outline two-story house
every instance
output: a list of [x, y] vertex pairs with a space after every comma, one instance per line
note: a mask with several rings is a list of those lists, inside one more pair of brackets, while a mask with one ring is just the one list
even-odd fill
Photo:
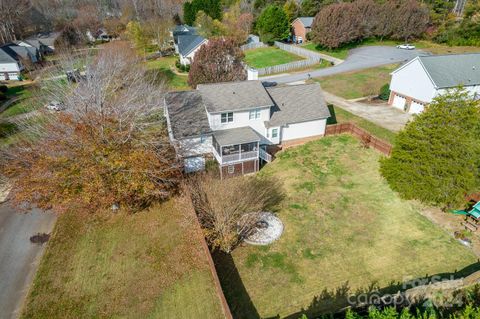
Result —
[[245, 81], [199, 85], [195, 91], [171, 92], [165, 96], [164, 103], [169, 135], [179, 154], [184, 160], [185, 170], [191, 172], [204, 169], [206, 157], [213, 157], [218, 162], [222, 177], [252, 173], [258, 171], [262, 162], [269, 162], [272, 158], [267, 149], [272, 145], [281, 145], [321, 136], [325, 133], [326, 121], [330, 114], [319, 85], [315, 84], [275, 87], [264, 87], [261, 81]]

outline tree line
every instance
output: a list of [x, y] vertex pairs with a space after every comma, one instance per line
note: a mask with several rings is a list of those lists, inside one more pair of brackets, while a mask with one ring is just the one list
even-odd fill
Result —
[[324, 47], [332, 49], [350, 43], [360, 41], [364, 39], [375, 37], [382, 39], [387, 38], [405, 41], [420, 36], [426, 31], [429, 21], [429, 13], [426, 7], [415, 0], [397, 1], [387, 1], [383, 3], [376, 2], [372, 0], [360, 0], [352, 2], [342, 2], [329, 5], [321, 9], [315, 17], [312, 28], [311, 37], [314, 42]]

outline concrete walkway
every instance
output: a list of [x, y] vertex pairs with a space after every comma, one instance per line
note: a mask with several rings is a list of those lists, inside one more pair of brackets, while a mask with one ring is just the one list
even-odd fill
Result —
[[324, 91], [325, 100], [329, 103], [340, 107], [356, 115], [394, 132], [399, 132], [412, 117], [412, 115], [407, 113], [402, 112], [386, 104], [368, 104], [347, 100], [328, 92]]

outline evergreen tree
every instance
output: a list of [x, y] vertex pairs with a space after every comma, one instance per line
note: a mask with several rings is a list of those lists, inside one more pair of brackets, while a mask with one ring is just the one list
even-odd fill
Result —
[[393, 190], [399, 192], [402, 197], [408, 199], [417, 199], [425, 203], [439, 205], [447, 208], [462, 204], [465, 195], [478, 189], [480, 182], [479, 168], [480, 164], [480, 114], [477, 101], [472, 100], [464, 90], [457, 89], [435, 99], [424, 112], [419, 115], [400, 132], [395, 141], [391, 157], [381, 160], [381, 172]]
[[283, 8], [275, 5], [270, 5], [263, 10], [257, 21], [256, 26], [257, 30], [260, 35], [263, 42], [271, 42], [284, 39], [288, 37], [290, 32], [290, 26], [289, 22], [288, 17]]
[[184, 22], [189, 25], [193, 25], [196, 19], [197, 14], [200, 10], [204, 12], [214, 20], [221, 20], [222, 16], [221, 0], [194, 0], [190, 2], [185, 2], [183, 7], [184, 15]]

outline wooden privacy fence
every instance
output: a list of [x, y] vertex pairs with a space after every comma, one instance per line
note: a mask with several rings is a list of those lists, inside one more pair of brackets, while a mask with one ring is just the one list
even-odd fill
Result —
[[280, 49], [294, 54], [297, 55], [305, 57], [308, 59], [313, 59], [319, 61], [323, 58], [322, 57], [321, 55], [313, 51], [305, 49], [300, 47], [287, 44], [280, 42], [276, 41], [275, 40], [274, 45]]
[[326, 127], [325, 136], [331, 135], [335, 135], [344, 133], [348, 133], [360, 139], [360, 140], [365, 146], [374, 148], [386, 155], [390, 156], [392, 149], [392, 145], [385, 141], [376, 137], [365, 130], [352, 123], [344, 123], [340, 124], [330, 125]]
[[297, 69], [307, 68], [308, 67], [316, 64], [320, 62], [320, 61], [309, 59], [305, 60], [302, 60], [268, 67], [257, 69], [258, 73], [259, 76], [266, 75], [274, 74], [277, 73], [281, 73], [292, 70]]
[[240, 46], [241, 50], [244, 51], [246, 50], [260, 48], [267, 47], [267, 45], [262, 42], [252, 42], [254, 43], [250, 43]]

